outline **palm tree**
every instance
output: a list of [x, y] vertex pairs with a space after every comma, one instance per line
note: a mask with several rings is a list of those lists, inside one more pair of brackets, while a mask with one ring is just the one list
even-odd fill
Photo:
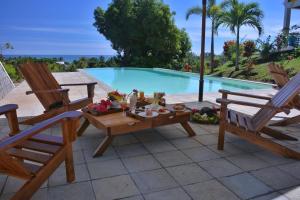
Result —
[[[214, 66], [214, 37], [217, 32], [218, 27], [216, 26], [220, 23], [218, 23], [218, 19], [220, 15], [221, 11], [221, 9], [220, 7], [216, 5], [216, 0], [210, 0], [208, 1], [207, 12], [207, 17], [211, 19], [211, 24], [212, 22], [211, 29], [211, 59], [210, 63], [211, 67], [211, 73], [213, 72]], [[189, 9], [186, 14], [186, 20], [188, 20], [190, 16], [194, 14], [201, 15], [202, 13], [202, 8], [198, 6], [196, 6]]]
[[235, 34], [236, 34], [236, 56], [235, 71], [239, 70], [240, 42], [240, 28], [243, 26], [249, 26], [258, 30], [259, 35], [261, 35], [263, 30], [262, 21], [263, 15], [264, 17], [263, 12], [259, 7], [258, 3], [243, 3], [238, 1], [240, 0], [224, 0], [224, 1], [221, 5], [222, 10], [222, 15], [220, 19], [219, 20], [219, 25], [222, 25], [228, 28]]

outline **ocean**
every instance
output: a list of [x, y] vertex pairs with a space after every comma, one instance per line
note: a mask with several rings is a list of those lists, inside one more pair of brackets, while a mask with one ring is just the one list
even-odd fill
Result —
[[[83, 57], [86, 58], [91, 58], [95, 57], [98, 58], [101, 56], [99, 55], [4, 55], [5, 58], [25, 57], [42, 58], [61, 58], [66, 62], [73, 62], [74, 60], [78, 60]], [[102, 56], [107, 60], [115, 55], [100, 55]]]

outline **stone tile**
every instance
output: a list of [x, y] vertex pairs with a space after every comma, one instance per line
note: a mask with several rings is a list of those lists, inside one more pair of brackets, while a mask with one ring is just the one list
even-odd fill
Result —
[[91, 162], [104, 161], [108, 160], [117, 159], [118, 157], [117, 153], [115, 151], [112, 147], [110, 147], [102, 154], [104, 155], [100, 156], [94, 158], [93, 156], [95, 149], [89, 149], [83, 150], [84, 155], [86, 162]]
[[298, 186], [290, 188], [283, 190], [281, 190], [280, 193], [287, 197], [290, 200], [299, 200], [300, 198], [300, 187]]
[[153, 192], [167, 189], [175, 187], [178, 185], [172, 177], [163, 169], [157, 169], [159, 170], [147, 171], [132, 174], [132, 177], [142, 193], [149, 193]]
[[300, 180], [298, 180], [286, 173], [274, 167], [270, 167], [272, 168], [266, 168], [258, 170], [251, 172], [251, 174], [252, 174], [259, 179], [264, 182], [264, 183], [277, 190], [290, 187], [295, 185], [300, 184]]
[[250, 170], [254, 170], [262, 168], [264, 168], [270, 165], [266, 162], [262, 160], [251, 154], [239, 154], [239, 155], [227, 157], [228, 161], [229, 160], [237, 166], [246, 171]]
[[260, 151], [262, 152], [258, 152], [254, 153], [255, 156], [271, 164], [271, 165], [275, 165], [287, 163], [293, 162], [295, 160], [287, 158], [277, 154], [275, 154], [269, 151]]
[[83, 200], [81, 199], [88, 200], [95, 200], [95, 198], [91, 182], [79, 182], [81, 183], [70, 184], [62, 186], [52, 187], [49, 188], [48, 195], [48, 199], [63, 200]]
[[233, 175], [242, 172], [242, 170], [228, 161], [222, 158], [218, 159], [212, 160], [200, 162], [199, 165], [207, 171], [213, 176], [216, 177], [220, 177]]
[[[15, 178], [11, 176], [10, 175], [7, 180], [3, 190], [2, 193], [4, 194], [8, 193], [12, 193], [16, 192], [24, 185], [25, 181], [21, 179]], [[46, 182], [41, 186], [41, 188], [45, 188], [47, 185], [48, 181], [44, 181]]]
[[144, 200], [144, 198], [140, 195], [136, 196], [135, 196], [119, 199], [122, 200]]
[[192, 128], [196, 134], [197, 135], [204, 135], [213, 134], [207, 130], [202, 128], [199, 124], [194, 123], [190, 123], [190, 124]]
[[128, 175], [121, 175], [123, 176], [119, 176], [97, 180], [92, 181], [92, 184], [95, 192], [96, 198], [98, 200], [109, 200], [123, 198], [127, 197], [131, 197], [139, 194], [139, 192], [134, 183]]
[[279, 193], [275, 192], [273, 193], [261, 196], [251, 199], [252, 200], [289, 200], [287, 197]]
[[[85, 149], [83, 150], [90, 149], [96, 149], [103, 139], [104, 138], [99, 139], [89, 138], [83, 138], [85, 139], [77, 140], [79, 142], [81, 149]], [[84, 137], [83, 135], [82, 137]]]
[[[60, 167], [50, 176], [49, 181], [49, 187], [54, 186], [68, 184], [67, 180], [66, 179], [66, 172], [65, 167]], [[75, 182], [80, 182], [90, 180], [90, 178], [88, 170], [86, 164], [79, 164], [81, 165], [76, 165], [74, 166], [75, 170]]]
[[201, 144], [206, 145], [216, 145], [218, 142], [218, 137], [214, 135], [210, 134], [211, 135], [198, 135], [194, 137], [195, 139], [196, 140], [200, 142]]
[[197, 162], [208, 160], [219, 158], [220, 156], [212, 151], [205, 147], [200, 147], [196, 148], [186, 149], [182, 150], [184, 154], [185, 154], [194, 161]]
[[107, 177], [120, 175], [128, 173], [122, 163], [120, 159], [115, 159], [117, 160], [112, 160], [100, 162], [96, 162], [88, 163], [88, 169], [90, 173], [91, 178], [94, 179], [102, 178]]
[[156, 161], [152, 155], [147, 155], [143, 156], [131, 157], [122, 159], [125, 166], [129, 172], [137, 172], [141, 171], [150, 170], [161, 168], [161, 165]]
[[213, 151], [219, 155], [223, 157], [235, 155], [245, 153], [245, 152], [230, 143], [226, 143], [225, 141], [224, 148], [223, 150], [218, 150], [217, 145], [211, 145], [207, 146], [209, 149]]
[[[35, 193], [30, 200], [51, 200], [48, 197], [48, 195], [47, 188], [42, 188], [44, 189], [40, 189], [36, 192]], [[13, 196], [16, 193], [5, 193], [7, 194], [0, 195], [0, 200], [10, 200]]]
[[238, 199], [234, 194], [221, 184], [215, 180], [211, 180], [209, 181], [203, 182], [186, 186], [184, 186], [184, 188], [189, 195], [195, 200], [238, 200]]
[[142, 144], [132, 144], [130, 145], [119, 146], [117, 147], [116, 148], [117, 153], [121, 156], [119, 157], [129, 157], [143, 155], [148, 154], [148, 152], [144, 147]]
[[149, 194], [145, 195], [145, 200], [191, 200], [191, 198], [187, 195], [183, 189], [179, 188], [174, 188], [176, 189], [171, 189], [162, 191]]
[[168, 151], [173, 151], [177, 149], [173, 146], [173, 145], [166, 141], [156, 141], [154, 142], [144, 143], [145, 147], [152, 153], [156, 153]]
[[231, 143], [236, 146], [246, 152], [251, 153], [265, 150], [260, 147], [245, 140], [241, 139], [242, 140], [239, 140], [236, 142]]
[[144, 142], [142, 143], [148, 142], [161, 141], [166, 139], [160, 135], [159, 132], [154, 129], [148, 129], [146, 130], [140, 131], [133, 134], [138, 138], [139, 141]]
[[6, 175], [2, 175], [1, 173], [0, 178], [0, 190], [1, 192], [3, 188], [7, 179], [7, 176]]
[[186, 134], [182, 131], [176, 128], [177, 127], [163, 126], [165, 127], [161, 127], [154, 129], [157, 130], [164, 138], [168, 139], [185, 138], [186, 136]]
[[202, 146], [199, 142], [192, 138], [181, 138], [177, 139], [171, 140], [170, 141], [176, 148], [180, 149], [184, 149], [198, 147]]
[[244, 174], [240, 174], [228, 177], [225, 177], [221, 179], [222, 183], [228, 188], [232, 191], [234, 192], [240, 197], [244, 199], [252, 198], [261, 195], [268, 193], [272, 191], [272, 189], [254, 177], [247, 173], [242, 173]]
[[297, 178], [300, 179], [300, 165], [299, 161], [292, 163], [278, 166], [278, 168], [284, 171], [292, 176]]
[[177, 182], [182, 185], [192, 184], [194, 183], [203, 182], [212, 179], [212, 177], [206, 172], [202, 169], [196, 164], [185, 164], [187, 165], [183, 165], [172, 167], [166, 168], [166, 169]]
[[129, 135], [123, 135], [115, 137], [112, 143], [114, 146], [118, 146], [131, 144], [138, 143], [138, 140], [131, 134], [127, 134]]
[[185, 155], [182, 152], [178, 151], [169, 151], [167, 152], [166, 152], [154, 154], [154, 156], [162, 165], [162, 166], [166, 167], [178, 165], [189, 163], [190, 163], [193, 161], [190, 159]]

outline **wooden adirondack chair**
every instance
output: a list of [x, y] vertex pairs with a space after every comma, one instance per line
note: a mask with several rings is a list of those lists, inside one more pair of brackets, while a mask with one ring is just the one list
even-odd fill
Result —
[[[10, 200], [29, 200], [33, 195], [49, 177], [60, 165], [64, 160], [66, 165], [67, 182], [71, 182], [75, 180], [73, 161], [72, 144], [76, 136], [76, 131], [81, 113], [77, 111], [70, 111], [39, 123], [27, 130], [17, 133], [18, 124], [15, 118], [12, 122], [10, 117], [8, 119], [9, 123], [15, 125], [11, 130], [12, 135], [1, 140], [0, 141], [0, 173], [26, 180], [25, 184], [18, 191]], [[41, 134], [42, 131], [58, 123], [62, 123], [62, 137]], [[17, 105], [7, 105], [5, 106], [0, 106], [0, 114], [4, 114], [8, 116], [16, 112]]]
[[[281, 140], [298, 140], [294, 138], [267, 127], [267, 123], [279, 112], [284, 112], [288, 113], [291, 108], [289, 104], [300, 92], [300, 73], [299, 73], [280, 89], [272, 98], [246, 94], [221, 90], [222, 98], [216, 101], [221, 104], [221, 117], [219, 130], [218, 149], [223, 151], [224, 145], [224, 141], [225, 131], [226, 131], [241, 137], [257, 145], [284, 156], [293, 158], [300, 159], [300, 153], [279, 144], [269, 138], [262, 136], [265, 134]], [[261, 108], [253, 117], [226, 108], [230, 104], [235, 104], [254, 107]], [[228, 95], [232, 95], [243, 96], [252, 98], [268, 100], [267, 104], [259, 104], [228, 99]]]
[[[274, 63], [272, 63], [268, 65], [268, 69], [270, 74], [274, 80], [277, 85], [278, 90], [279, 89], [281, 88], [290, 80], [288, 75], [286, 71], [283, 68], [283, 67]], [[271, 124], [271, 125], [276, 126], [286, 126], [291, 124], [298, 123], [300, 122], [300, 115], [289, 118], [287, 118]], [[290, 104], [291, 106], [300, 111], [300, 96], [298, 95], [297, 95]]]
[[[97, 84], [96, 82], [86, 83], [64, 84], [59, 84], [54, 77], [48, 68], [46, 64], [42, 63], [34, 63], [28, 62], [19, 66], [20, 71], [32, 90], [25, 93], [28, 94], [35, 94], [45, 109], [44, 114], [31, 118], [20, 123], [24, 124], [31, 125], [67, 111], [76, 110], [82, 108], [87, 105], [93, 102], [95, 84]], [[84, 98], [74, 101], [70, 101], [68, 94], [69, 89], [62, 89], [62, 86], [79, 86], [82, 85], [87, 85], [87, 93], [88, 97]]]

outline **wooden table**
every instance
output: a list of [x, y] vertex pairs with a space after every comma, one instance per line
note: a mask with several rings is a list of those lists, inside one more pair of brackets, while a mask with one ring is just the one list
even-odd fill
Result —
[[154, 118], [146, 118], [148, 119], [141, 118], [137, 118], [129, 116], [123, 116], [123, 113], [121, 112], [99, 116], [94, 116], [88, 113], [84, 113], [85, 120], [83, 124], [77, 134], [81, 136], [89, 125], [91, 124], [97, 128], [105, 131], [106, 135], [103, 141], [102, 141], [94, 152], [94, 157], [102, 155], [108, 147], [112, 142], [114, 137], [119, 135], [128, 134], [128, 133], [157, 127], [172, 124], [180, 123], [187, 133], [189, 137], [195, 136], [195, 132], [193, 130], [190, 126], [188, 122], [190, 118], [190, 111], [186, 111], [184, 112], [173, 112], [169, 114], [160, 115]]

